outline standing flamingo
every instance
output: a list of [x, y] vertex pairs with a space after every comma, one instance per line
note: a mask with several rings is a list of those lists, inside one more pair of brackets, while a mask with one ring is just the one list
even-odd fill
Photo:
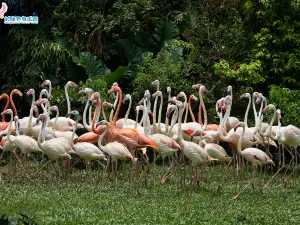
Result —
[[116, 122], [117, 127], [120, 128], [126, 127], [128, 125], [134, 125], [135, 123], [135, 121], [131, 119], [128, 119], [129, 114], [131, 109], [132, 103], [132, 99], [130, 94], [126, 94], [123, 100], [123, 103], [124, 105], [127, 100], [129, 101], [129, 105], [126, 113], [124, 118], [120, 119]]
[[[79, 94], [87, 94], [88, 96], [85, 108], [83, 114], [83, 124], [86, 130], [87, 129], [88, 131], [92, 131], [91, 124], [92, 118], [91, 120], [92, 107], [89, 107], [89, 100], [91, 96], [94, 92], [91, 88], [85, 88], [81, 90], [80, 89]], [[88, 109], [89, 111], [89, 124], [87, 124], [86, 119], [86, 114]]]
[[242, 190], [242, 191], [235, 195], [233, 199], [237, 199], [239, 196], [248, 186], [254, 182], [254, 177], [256, 170], [256, 166], [260, 166], [259, 188], [259, 191], [261, 191], [261, 184], [262, 170], [262, 166], [268, 164], [275, 166], [275, 164], [269, 157], [266, 153], [261, 150], [257, 148], [247, 148], [242, 151], [241, 149], [242, 143], [242, 139], [245, 133], [245, 123], [243, 122], [239, 122], [241, 123], [236, 124], [234, 128], [235, 129], [238, 127], [243, 127], [243, 131], [241, 136], [240, 134], [240, 136], [237, 148], [238, 153], [244, 158], [252, 164], [253, 168], [253, 172], [251, 180]]

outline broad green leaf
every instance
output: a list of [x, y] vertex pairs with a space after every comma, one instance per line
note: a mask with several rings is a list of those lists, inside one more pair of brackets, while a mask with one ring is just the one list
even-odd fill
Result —
[[156, 25], [154, 33], [154, 38], [161, 44], [168, 40], [179, 39], [179, 30], [177, 26], [174, 22], [167, 20], [162, 20]]
[[119, 66], [115, 71], [109, 74], [106, 74], [104, 77], [105, 82], [109, 85], [112, 84], [117, 81], [123, 76], [126, 71], [127, 71], [128, 67]]

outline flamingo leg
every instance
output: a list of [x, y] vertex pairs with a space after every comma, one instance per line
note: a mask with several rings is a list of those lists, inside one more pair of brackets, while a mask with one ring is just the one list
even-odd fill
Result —
[[13, 152], [15, 156], [15, 157], [20, 164], [25, 173], [26, 177], [29, 179], [31, 179], [27, 173], [25, 168], [18, 156], [14, 150]]
[[168, 169], [167, 170], [167, 171], [163, 177], [161, 181], [163, 183], [165, 183], [167, 178], [167, 177], [171, 175], [171, 172], [170, 174], [172, 167], [173, 169], [174, 164], [173, 160], [172, 163]]
[[286, 186], [287, 180], [287, 179], [286, 175], [288, 171], [290, 166], [293, 162], [294, 160], [294, 156], [292, 152], [286, 147], [285, 146], [286, 149], [292, 157], [292, 159], [291, 159], [285, 172], [283, 178], [283, 185]]
[[260, 169], [259, 182], [259, 192], [261, 195], [262, 191], [261, 187], [262, 173], [262, 165], [260, 165]]
[[233, 199], [237, 199], [242, 192], [249, 186], [254, 182], [254, 177], [256, 172], [256, 168], [254, 165], [253, 168], [252, 177], [249, 183], [237, 194], [233, 197]]
[[190, 203], [192, 196], [193, 188], [194, 184], [193, 186], [194, 180], [194, 174], [193, 176], [194, 169], [191, 164], [190, 171], [190, 184], [189, 195], [187, 208], [189, 209], [190, 205]]

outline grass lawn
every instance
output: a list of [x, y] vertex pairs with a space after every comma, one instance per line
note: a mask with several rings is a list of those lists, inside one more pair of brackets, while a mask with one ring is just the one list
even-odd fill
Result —
[[[0, 203], [1, 207], [0, 214], [16, 216], [18, 210], [33, 211], [37, 224], [290, 224], [300, 224], [299, 208], [300, 204], [300, 199], [298, 183], [295, 189], [291, 187], [292, 181], [291, 177], [286, 188], [281, 185], [281, 175], [260, 195], [257, 190], [257, 185], [254, 190], [250, 187], [242, 194], [238, 200], [233, 200], [235, 186], [232, 169], [224, 180], [224, 166], [216, 165], [212, 168], [212, 177], [209, 179], [209, 168], [206, 168], [204, 178], [201, 183], [200, 189], [195, 186], [189, 211], [187, 205], [189, 186], [189, 169], [187, 169], [186, 185], [183, 189], [179, 184], [180, 180], [175, 168], [174, 173], [166, 183], [162, 184], [160, 180], [167, 167], [156, 166], [155, 172], [151, 171], [148, 186], [143, 185], [141, 174], [137, 183], [141, 184], [134, 192], [129, 182], [129, 164], [125, 168], [121, 164], [116, 187], [108, 179], [107, 174], [100, 176], [100, 182], [97, 181], [97, 171], [93, 171], [85, 180], [85, 171], [77, 169], [72, 173], [67, 181], [61, 178], [57, 178], [51, 183], [48, 170], [44, 170], [36, 177], [30, 181], [23, 176], [20, 168], [15, 172], [6, 166], [1, 168]], [[251, 168], [245, 168], [244, 179], [240, 184], [244, 185], [250, 180]], [[264, 184], [271, 174], [267, 174], [264, 180]]]

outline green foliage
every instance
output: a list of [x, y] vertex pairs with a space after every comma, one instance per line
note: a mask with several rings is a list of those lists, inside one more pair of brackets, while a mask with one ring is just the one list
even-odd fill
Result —
[[282, 119], [283, 125], [287, 125], [292, 124], [296, 126], [300, 127], [300, 101], [299, 97], [300, 95], [300, 91], [298, 90], [291, 90], [287, 88], [282, 88], [278, 86], [272, 85], [270, 91], [270, 103], [274, 104], [276, 108], [280, 109], [283, 114], [282, 115]]
[[228, 62], [225, 60], [220, 60], [220, 62], [214, 65], [216, 75], [217, 74], [224, 74], [226, 79], [234, 79], [238, 81], [242, 82], [245, 84], [250, 83], [254, 84], [264, 82], [265, 80], [263, 76], [261, 75], [262, 69], [262, 64], [259, 60], [252, 62], [248, 64], [244, 63], [237, 65], [236, 64], [237, 69], [234, 68], [234, 65], [230, 66]]
[[179, 39], [179, 31], [177, 26], [174, 22], [167, 20], [161, 20], [156, 26], [154, 33], [154, 37], [160, 46], [163, 45], [164, 42], [169, 41], [175, 39]]

